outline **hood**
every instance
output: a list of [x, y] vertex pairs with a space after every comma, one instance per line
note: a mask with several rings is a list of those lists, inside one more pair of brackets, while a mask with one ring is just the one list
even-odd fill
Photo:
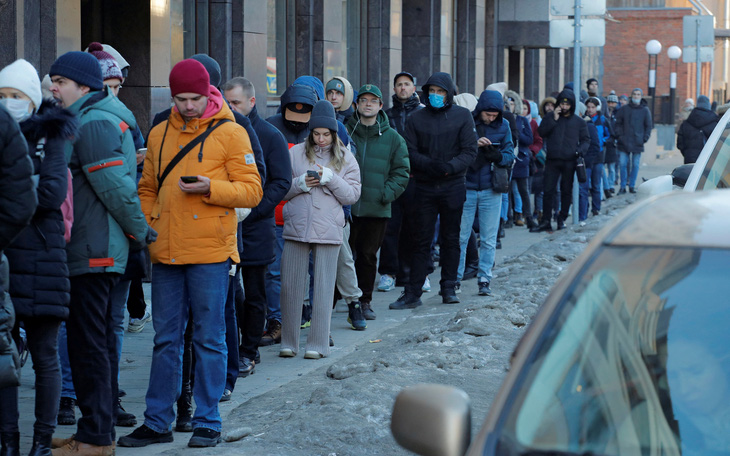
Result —
[[567, 99], [571, 106], [570, 111], [571, 114], [575, 114], [576, 110], [576, 102], [575, 95], [573, 91], [568, 89], [564, 89], [564, 90], [560, 92], [557, 98], [557, 102], [556, 107], [560, 104], [561, 100]]
[[474, 117], [479, 122], [481, 122], [480, 116], [480, 112], [489, 110], [500, 112], [496, 120], [497, 122], [501, 122], [504, 105], [502, 96], [498, 91], [486, 89], [481, 93], [476, 107], [473, 112]]
[[132, 129], [137, 128], [137, 124], [133, 113], [116, 97], [110, 91], [107, 85], [102, 90], [97, 92], [92, 92], [83, 97], [68, 109], [72, 112], [82, 113], [90, 109], [94, 109], [108, 112], [118, 117], [126, 123]]
[[346, 111], [352, 107], [354, 96], [353, 88], [348, 80], [342, 77], [337, 76], [333, 78], [338, 80], [342, 82], [344, 86], [345, 90], [344, 97], [341, 108], [339, 111], [342, 112]]
[[539, 113], [537, 104], [533, 101], [529, 101], [530, 111], [530, 117], [533, 119], [538, 119], [539, 117]]
[[421, 100], [417, 93], [415, 93], [403, 104], [398, 97], [394, 93], [392, 96], [392, 107], [397, 110], [401, 110], [405, 108], [412, 109], [421, 104]]
[[[686, 120], [689, 124], [698, 129], [701, 129], [709, 124], [716, 123], [719, 119], [718, 115], [708, 109], [703, 108], [699, 107], [694, 108]], [[711, 131], [708, 131], [707, 134], [711, 133]]]
[[711, 110], [711, 105], [710, 101], [708, 97], [703, 95], [701, 95], [697, 98], [697, 102], [696, 107], [698, 108], [702, 108], [707, 110]]
[[519, 110], [519, 112], [515, 112], [514, 114], [515, 116], [519, 116], [521, 115], [522, 105], [522, 97], [516, 92], [511, 90], [507, 90], [505, 93], [505, 99], [510, 98], [514, 99], [515, 105], [515, 111]]
[[314, 106], [318, 100], [316, 92], [311, 86], [304, 84], [297, 84], [295, 83], [288, 87], [281, 97], [281, 106], [282, 108], [291, 103], [300, 103]]
[[507, 90], [507, 86], [508, 87], [506, 82], [496, 82], [498, 83], [493, 83], [488, 85], [485, 90], [494, 90], [499, 92], [501, 96], [505, 96], [504, 95]]
[[315, 101], [325, 99], [324, 85], [321, 80], [316, 77], [312, 76], [305, 75], [298, 78], [294, 81], [292, 85], [305, 85], [310, 87], [314, 90], [317, 97]]
[[375, 124], [371, 126], [365, 126], [360, 123], [360, 116], [357, 111], [351, 116], [347, 123], [347, 127], [348, 131], [352, 137], [359, 136], [366, 137], [378, 135], [382, 135], [386, 131], [391, 129], [389, 119], [387, 115], [382, 108], [377, 115]]
[[474, 110], [478, 102], [477, 98], [471, 93], [462, 93], [454, 96], [454, 104], [467, 108], [470, 112]]
[[551, 103], [555, 106], [557, 104], [557, 100], [555, 98], [551, 97], [547, 97], [541, 101], [539, 108], [539, 112], [541, 117], [545, 117], [546, 113], [545, 112], [545, 106], [547, 103]]
[[425, 106], [431, 107], [428, 97], [429, 89], [431, 85], [437, 86], [445, 89], [447, 93], [444, 108], [441, 109], [447, 108], [453, 104], [453, 99], [456, 92], [455, 86], [451, 77], [448, 73], [442, 72], [436, 72], [430, 76], [426, 83], [422, 86], [422, 90], [425, 96]]
[[51, 139], [62, 138], [69, 139], [76, 135], [78, 127], [78, 121], [75, 115], [69, 111], [58, 106], [52, 100], [44, 100], [38, 112], [25, 121], [20, 124], [23, 133], [25, 137], [35, 142], [44, 137]]

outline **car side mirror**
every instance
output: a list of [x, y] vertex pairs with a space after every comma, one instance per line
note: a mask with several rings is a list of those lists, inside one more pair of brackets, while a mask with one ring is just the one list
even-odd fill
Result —
[[450, 386], [431, 384], [419, 384], [405, 389], [398, 394], [394, 406], [391, 421], [391, 430], [396, 442], [404, 448], [415, 453], [426, 456], [463, 456], [468, 448], [471, 436], [471, 420], [470, 399], [464, 391]]
[[673, 184], [679, 187], [684, 188], [688, 178], [693, 168], [694, 164], [686, 164], [678, 167], [673, 170], [671, 174], [673, 180]]

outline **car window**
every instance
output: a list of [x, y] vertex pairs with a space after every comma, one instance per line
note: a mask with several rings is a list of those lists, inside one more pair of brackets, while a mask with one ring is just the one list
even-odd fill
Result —
[[[730, 256], [728, 250], [627, 247], [604, 247], [566, 295], [530, 362], [521, 372], [500, 432], [499, 448], [557, 452], [630, 455], [727, 453], [730, 448], [730, 334], [725, 326], [730, 319], [730, 285], [727, 272]], [[515, 454], [509, 450], [497, 454]]]
[[730, 123], [728, 123], [714, 148], [700, 177], [696, 189], [699, 190], [708, 190], [718, 188], [726, 188], [730, 187]]

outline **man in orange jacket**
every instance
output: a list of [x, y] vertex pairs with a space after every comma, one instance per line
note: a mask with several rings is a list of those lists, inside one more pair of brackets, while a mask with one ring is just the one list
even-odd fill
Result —
[[173, 405], [181, 393], [183, 336], [190, 312], [194, 326], [193, 340], [196, 356], [194, 398], [197, 405], [193, 419], [193, 435], [188, 444], [191, 448], [215, 446], [220, 440], [221, 422], [218, 403], [225, 386], [227, 352], [225, 341], [224, 311], [230, 265], [239, 262], [236, 237], [237, 220], [235, 208], [253, 208], [260, 202], [263, 192], [250, 141], [245, 130], [234, 122], [234, 116], [218, 90], [210, 85], [208, 71], [197, 61], [187, 58], [174, 66], [169, 77], [171, 93], [175, 105], [167, 121], [158, 125], [150, 132], [143, 174], [139, 187], [142, 209], [149, 223], [159, 234], [157, 243], [150, 251], [153, 264], [152, 277], [152, 309], [155, 338], [149, 385], [146, 400], [145, 423], [130, 434], [119, 439], [119, 446], [136, 447], [172, 441], [171, 425], [175, 417]]

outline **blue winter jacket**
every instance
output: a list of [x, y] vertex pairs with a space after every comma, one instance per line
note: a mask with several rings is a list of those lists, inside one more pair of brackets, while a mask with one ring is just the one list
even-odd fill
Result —
[[[480, 95], [478, 103], [473, 113], [474, 121], [477, 134], [477, 138], [486, 137], [494, 144], [499, 144], [499, 149], [502, 155], [502, 159], [497, 165], [501, 167], [510, 167], [515, 159], [512, 137], [508, 121], [502, 117], [503, 99], [499, 92], [491, 90], [486, 90]], [[478, 147], [477, 157], [469, 168], [466, 175], [466, 190], [483, 190], [492, 188], [491, 171], [493, 164], [485, 158], [486, 147]], [[487, 109], [500, 112], [498, 116], [491, 124], [485, 124], [481, 119], [480, 114]]]

